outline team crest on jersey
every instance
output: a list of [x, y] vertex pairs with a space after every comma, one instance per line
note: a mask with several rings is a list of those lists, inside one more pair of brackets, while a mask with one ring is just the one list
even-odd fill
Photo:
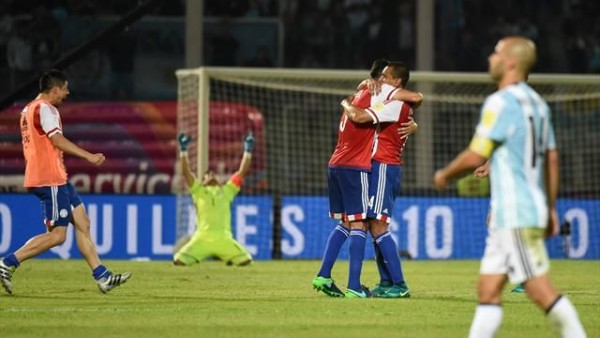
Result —
[[385, 109], [385, 104], [383, 103], [379, 103], [371, 107], [372, 110], [378, 112], [379, 112]]
[[68, 211], [65, 209], [61, 209], [59, 213], [60, 217], [62, 218], [66, 218], [68, 215]]
[[498, 116], [497, 112], [490, 109], [485, 109], [483, 112], [481, 124], [483, 126], [488, 128], [493, 126]]

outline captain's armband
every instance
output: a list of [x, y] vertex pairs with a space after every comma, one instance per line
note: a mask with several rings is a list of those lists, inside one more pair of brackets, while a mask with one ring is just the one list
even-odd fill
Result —
[[472, 151], [485, 158], [490, 158], [491, 154], [495, 147], [494, 141], [485, 137], [475, 135], [471, 141], [469, 148]]

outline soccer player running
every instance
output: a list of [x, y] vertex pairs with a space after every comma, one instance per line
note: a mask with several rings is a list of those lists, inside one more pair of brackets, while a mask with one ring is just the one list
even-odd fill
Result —
[[[341, 115], [338, 133], [338, 142], [329, 162], [328, 179], [330, 210], [330, 217], [342, 220], [340, 224], [334, 228], [328, 239], [321, 267], [312, 283], [314, 288], [332, 297], [365, 298], [371, 295], [361, 284], [360, 280], [366, 237], [366, 225], [365, 221], [368, 209], [368, 186], [375, 129], [372, 125], [363, 125], [350, 121], [345, 113]], [[370, 91], [366, 88], [361, 89], [352, 99], [352, 103], [358, 107], [367, 108], [378, 102], [393, 98], [409, 101], [419, 101], [423, 97], [418, 93], [403, 91], [389, 86], [376, 95], [371, 95]], [[342, 292], [335, 284], [331, 276], [331, 272], [343, 243], [349, 238], [349, 267], [348, 287], [346, 292]], [[385, 60], [378, 60], [373, 63], [370, 76], [377, 79], [389, 62]]]
[[489, 57], [489, 72], [499, 89], [487, 98], [482, 108], [480, 121], [469, 147], [445, 167], [435, 172], [434, 183], [439, 191], [446, 186], [447, 181], [483, 164], [486, 159], [491, 159], [490, 175], [492, 187], [490, 221], [484, 254], [481, 263], [478, 287], [479, 301], [470, 329], [469, 337], [493, 337], [502, 322], [501, 292], [508, 279], [513, 283], [523, 283], [530, 299], [544, 311], [563, 337], [586, 337], [584, 329], [571, 302], [554, 288], [548, 276], [549, 260], [543, 237], [556, 234], [558, 229], [558, 217], [556, 207], [559, 174], [558, 153], [548, 105], [525, 81], [536, 60], [536, 50], [533, 41], [523, 37], [505, 37], [498, 42], [493, 53]]
[[61, 119], [58, 108], [69, 94], [67, 76], [59, 70], [49, 70], [42, 75], [39, 80], [40, 94], [21, 111], [20, 123], [24, 156], [26, 162], [24, 186], [39, 198], [45, 219], [46, 233], [31, 238], [19, 249], [0, 260], [0, 280], [4, 288], [9, 294], [13, 293], [11, 278], [15, 270], [25, 261], [65, 242], [68, 223], [74, 223], [78, 248], [92, 271], [93, 276], [101, 292], [105, 293], [125, 282], [131, 277], [131, 273], [113, 274], [102, 264], [90, 236], [90, 221], [83, 204], [73, 185], [68, 181], [63, 159], [63, 153], [80, 157], [97, 166], [101, 165], [105, 160], [103, 153], [90, 153], [71, 142], [63, 134]]
[[[397, 252], [397, 247], [389, 231], [389, 224], [395, 198], [400, 188], [402, 173], [402, 154], [409, 132], [399, 135], [397, 130], [404, 130], [405, 126], [412, 117], [413, 110], [410, 104], [396, 100], [389, 100], [365, 109], [358, 108], [346, 100], [341, 103], [349, 119], [356, 123], [369, 123], [377, 125], [377, 129], [372, 159], [372, 167], [369, 183], [369, 207], [367, 215], [370, 233], [374, 240], [376, 255], [384, 258], [377, 260], [380, 277], [380, 282], [372, 291], [373, 297], [390, 298], [403, 298], [410, 297], [410, 291], [404, 279], [400, 261]], [[391, 62], [383, 71], [380, 79], [383, 84], [392, 87], [402, 89], [408, 82], [410, 74], [407, 66], [401, 62]]]
[[182, 172], [196, 209], [197, 221], [197, 228], [190, 240], [179, 250], [174, 254], [173, 263], [178, 266], [188, 266], [204, 260], [210, 257], [214, 257], [224, 261], [227, 265], [244, 266], [252, 263], [251, 254], [234, 239], [231, 230], [231, 203], [240, 190], [244, 180], [250, 170], [252, 153], [255, 143], [254, 138], [250, 132], [244, 139], [244, 151], [238, 171], [224, 184], [219, 183], [214, 172], [208, 171], [204, 174], [203, 181], [197, 180], [189, 165], [187, 150], [192, 138], [183, 134], [178, 135]]

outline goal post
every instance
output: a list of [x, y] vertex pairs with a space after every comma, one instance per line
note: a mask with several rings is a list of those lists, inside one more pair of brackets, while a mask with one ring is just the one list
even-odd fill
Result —
[[[318, 218], [312, 226], [318, 227], [323, 222], [320, 213], [327, 211], [327, 163], [337, 140], [337, 131], [341, 110], [339, 103], [346, 96], [354, 93], [358, 83], [368, 76], [368, 71], [345, 70], [200, 67], [196, 69], [183, 69], [176, 72], [178, 83], [178, 131], [190, 134], [194, 140], [189, 152], [193, 169], [199, 176], [208, 168], [215, 170], [223, 180], [236, 170], [241, 156], [241, 139], [251, 129], [257, 137], [252, 171], [240, 195], [247, 197], [264, 197], [271, 200], [272, 243], [268, 244], [278, 257], [279, 245], [291, 246], [295, 238], [286, 238], [286, 226], [306, 222], [306, 218]], [[497, 90], [487, 73], [411, 72], [407, 89], [422, 91], [425, 97], [424, 103], [414, 114], [420, 129], [408, 139], [404, 154], [405, 159], [400, 195], [401, 203], [417, 203], [420, 211], [413, 211], [410, 206], [395, 208], [393, 223], [401, 246], [411, 249], [415, 244], [402, 238], [416, 233], [422, 246], [427, 226], [433, 226], [433, 231], [443, 231], [444, 219], [433, 211], [430, 215], [422, 209], [447, 203], [469, 210], [475, 205], [484, 211], [456, 211], [452, 214], [453, 224], [484, 224], [489, 188], [486, 180], [470, 178], [452, 183], [446, 193], [438, 194], [432, 187], [433, 172], [446, 163], [468, 145], [479, 117], [479, 111], [486, 96]], [[528, 81], [549, 103], [561, 157], [560, 197], [566, 199], [598, 199], [600, 195], [600, 140], [596, 133], [600, 128], [600, 77], [590, 75], [532, 74]], [[192, 230], [190, 215], [194, 215], [183, 181], [179, 180], [177, 223], [177, 237]], [[303, 206], [300, 214], [295, 214], [285, 206], [292, 200]], [[319, 233], [318, 238], [304, 238], [306, 247], [325, 241]], [[587, 210], [588, 221], [600, 219], [600, 211], [592, 209]], [[433, 251], [444, 247], [443, 239], [432, 242]], [[469, 246], [470, 234], [465, 232], [463, 242]], [[473, 232], [486, 231], [483, 226]], [[429, 224], [429, 217], [433, 217], [433, 225]], [[564, 217], [575, 217], [565, 212]]]

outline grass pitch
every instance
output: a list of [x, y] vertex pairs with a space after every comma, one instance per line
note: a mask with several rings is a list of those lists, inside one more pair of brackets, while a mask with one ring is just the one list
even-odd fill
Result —
[[[134, 275], [126, 284], [104, 295], [99, 292], [85, 263], [81, 261], [33, 260], [23, 263], [13, 277], [14, 296], [6, 295], [0, 288], [0, 337], [261, 337], [466, 337], [476, 303], [475, 287], [479, 265], [478, 261], [405, 261], [402, 266], [413, 296], [409, 299], [334, 299], [312, 290], [311, 281], [319, 266], [319, 261], [276, 261], [256, 262], [249, 268], [226, 267], [221, 262], [205, 262], [189, 268], [174, 267], [168, 262], [105, 261], [106, 265], [116, 271], [130, 271]], [[600, 337], [600, 261], [553, 261], [551, 274], [555, 284], [575, 304], [589, 337]], [[553, 335], [544, 314], [528, 301], [525, 295], [510, 294], [507, 289], [504, 296], [504, 319], [498, 337], [549, 337]], [[377, 280], [375, 262], [365, 261], [362, 282], [372, 287]], [[335, 265], [334, 274], [341, 288], [346, 284], [347, 262], [343, 261]]]

